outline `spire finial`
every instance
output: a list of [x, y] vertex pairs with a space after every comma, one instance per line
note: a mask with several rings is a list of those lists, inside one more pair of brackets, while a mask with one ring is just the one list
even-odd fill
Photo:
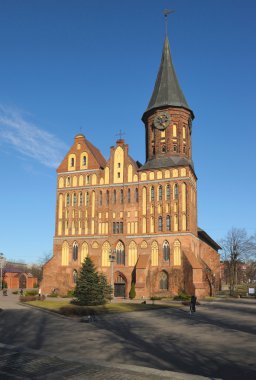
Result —
[[174, 10], [164, 9], [163, 12], [165, 20], [165, 32], [167, 37], [168, 31], [168, 18], [169, 14], [176, 12]]
[[116, 136], [119, 136], [120, 141], [124, 135], [125, 137], [125, 132], [122, 132], [121, 128], [118, 133], [117, 132]]

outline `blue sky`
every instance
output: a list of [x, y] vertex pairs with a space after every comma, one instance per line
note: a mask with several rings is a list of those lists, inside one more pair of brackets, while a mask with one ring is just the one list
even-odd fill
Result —
[[104, 156], [108, 159], [110, 146], [115, 144], [120, 129], [125, 132], [125, 139], [129, 146], [131, 156], [136, 160], [145, 161], [144, 129], [141, 117], [150, 99], [159, 66], [164, 38], [164, 25], [162, 13], [163, 8], [175, 9], [175, 13], [170, 17], [168, 30], [173, 60], [180, 84], [190, 107], [196, 116], [193, 125], [193, 156], [198, 182], [198, 224], [216, 240], [223, 238], [232, 226], [244, 228], [251, 234], [255, 232], [255, 196], [256, 192], [255, 165], [255, 146], [256, 138], [255, 125], [256, 51], [255, 47], [256, 27], [256, 0], [250, 0], [82, 0], [1, 0], [0, 5], [0, 166], [1, 170], [0, 203], [0, 250], [10, 260], [34, 262], [52, 250], [55, 219], [56, 167], [72, 144], [75, 135], [82, 130], [86, 137], [101, 150]]

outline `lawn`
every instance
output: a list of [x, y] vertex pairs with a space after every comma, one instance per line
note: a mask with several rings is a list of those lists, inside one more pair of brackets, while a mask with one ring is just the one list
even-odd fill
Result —
[[70, 301], [65, 300], [61, 301], [52, 301], [46, 300], [42, 301], [36, 300], [38, 301], [30, 301], [26, 303], [29, 305], [44, 309], [64, 315], [69, 316], [84, 316], [92, 314], [98, 315], [101, 314], [130, 312], [139, 311], [143, 311], [162, 308], [177, 307], [177, 305], [162, 305], [148, 304], [126, 303], [108, 303], [104, 305], [94, 306], [81, 306], [70, 304]]

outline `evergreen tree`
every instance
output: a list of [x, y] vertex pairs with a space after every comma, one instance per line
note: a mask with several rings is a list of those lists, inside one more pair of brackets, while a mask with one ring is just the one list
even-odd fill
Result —
[[132, 299], [134, 299], [136, 296], [135, 286], [134, 282], [132, 282], [131, 287], [129, 294], [129, 298]]
[[74, 292], [74, 295], [78, 304], [87, 306], [104, 304], [106, 302], [107, 296], [109, 293], [109, 287], [111, 291], [111, 287], [109, 286], [105, 277], [103, 274], [98, 274], [92, 261], [90, 257], [86, 257], [86, 258], [83, 264], [80, 272], [78, 278]]

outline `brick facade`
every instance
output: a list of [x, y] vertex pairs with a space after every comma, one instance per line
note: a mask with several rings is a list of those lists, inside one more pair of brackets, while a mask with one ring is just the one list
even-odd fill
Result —
[[[167, 105], [150, 109], [144, 113], [146, 158], [146, 162], [143, 166], [130, 157], [128, 145], [121, 139], [117, 140], [116, 145], [110, 148], [110, 156], [107, 162], [98, 149], [81, 134], [75, 136], [74, 143], [57, 170], [57, 186], [56, 219], [53, 258], [45, 264], [43, 280], [41, 286], [43, 292], [48, 293], [55, 289], [64, 294], [74, 288], [76, 274], [79, 270], [84, 259], [88, 254], [92, 258], [98, 271], [105, 273], [109, 281], [114, 283], [116, 296], [128, 296], [132, 282], [135, 282], [136, 297], [173, 296], [182, 291], [202, 297], [212, 293], [219, 283], [219, 264], [218, 245], [203, 231], [197, 228], [197, 178], [195, 174], [192, 159], [191, 138], [193, 113], [187, 108]], [[168, 122], [162, 129], [156, 127], [156, 117], [160, 115], [167, 115]], [[114, 264], [109, 261], [109, 253], [115, 256]]]

